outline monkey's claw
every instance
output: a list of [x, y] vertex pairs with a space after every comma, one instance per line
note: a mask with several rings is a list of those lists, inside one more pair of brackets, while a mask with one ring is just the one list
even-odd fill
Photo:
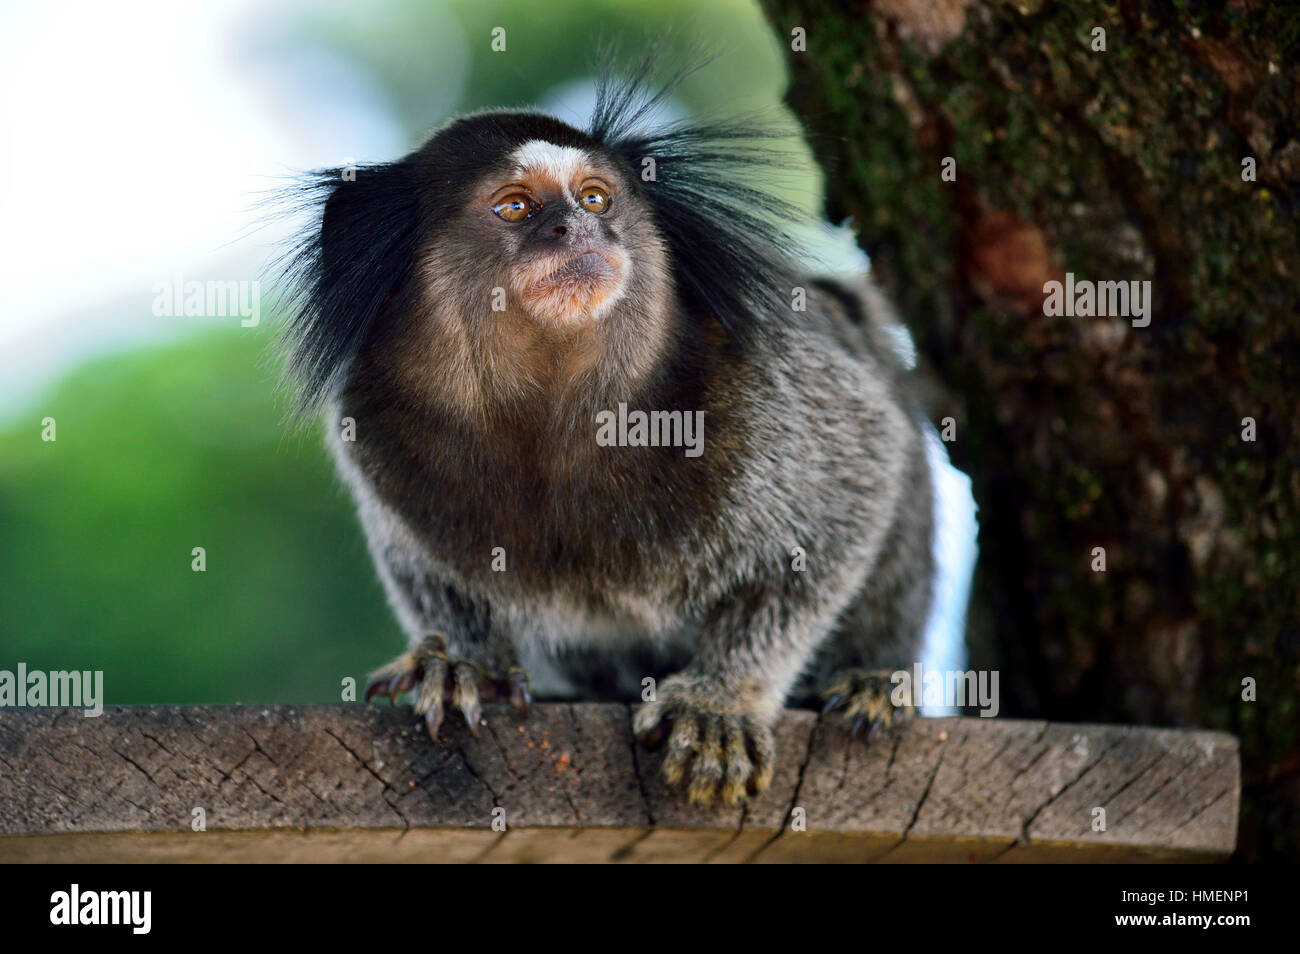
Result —
[[368, 702], [376, 695], [387, 696], [395, 705], [400, 694], [415, 688], [415, 712], [423, 717], [430, 737], [436, 742], [444, 719], [446, 699], [450, 696], [452, 704], [463, 716], [472, 735], [478, 736], [482, 699], [506, 698], [525, 716], [531, 697], [528, 676], [522, 669], [514, 666], [504, 678], [488, 672], [472, 661], [448, 655], [445, 641], [441, 635], [433, 634], [409, 651], [372, 674], [366, 688], [365, 697]]
[[668, 749], [662, 771], [670, 786], [685, 786], [690, 802], [704, 806], [719, 798], [729, 806], [766, 790], [771, 782], [775, 757], [775, 743], [768, 722], [740, 701], [729, 699], [724, 689], [673, 679], [666, 680], [659, 688], [656, 701], [645, 703], [634, 718], [634, 729], [645, 744], [656, 748], [667, 735]]
[[902, 705], [896, 705], [892, 697], [895, 688], [891, 680], [892, 670], [868, 670], [856, 668], [848, 668], [837, 671], [820, 694], [824, 702], [822, 714], [841, 711], [849, 723], [851, 733], [857, 737], [866, 728], [870, 738], [882, 727], [889, 728], [896, 721], [902, 722], [914, 713], [910, 698]]
[[530, 680], [525, 671], [518, 667], [512, 667], [507, 676], [509, 687], [509, 697], [511, 705], [525, 717], [529, 714], [532, 700]]

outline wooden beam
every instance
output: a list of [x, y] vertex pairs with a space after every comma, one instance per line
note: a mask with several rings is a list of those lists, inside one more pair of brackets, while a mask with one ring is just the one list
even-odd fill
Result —
[[[776, 728], [780, 763], [770, 792], [742, 808], [695, 809], [665, 787], [658, 772], [662, 756], [634, 744], [626, 705], [542, 704], [524, 721], [507, 708], [488, 706], [478, 739], [449, 717], [443, 745], [430, 742], [410, 708], [373, 705], [305, 706], [119, 707], [89, 719], [76, 710], [16, 709], [0, 712], [0, 861], [594, 861], [642, 862], [1219, 861], [1234, 851], [1241, 791], [1237, 740], [1218, 732], [967, 718], [919, 719], [868, 740], [850, 738], [840, 721], [790, 709]], [[1105, 809], [1105, 830], [1094, 830], [1095, 809]]]

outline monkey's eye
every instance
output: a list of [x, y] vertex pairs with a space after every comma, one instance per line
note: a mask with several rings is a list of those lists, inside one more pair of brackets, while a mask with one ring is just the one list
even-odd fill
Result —
[[495, 214], [506, 221], [515, 222], [522, 221], [532, 216], [539, 207], [530, 197], [522, 193], [515, 193], [506, 196], [492, 206]]
[[581, 190], [578, 197], [580, 206], [590, 212], [597, 214], [602, 214], [607, 211], [611, 203], [611, 198], [607, 192], [599, 186], [589, 185]]

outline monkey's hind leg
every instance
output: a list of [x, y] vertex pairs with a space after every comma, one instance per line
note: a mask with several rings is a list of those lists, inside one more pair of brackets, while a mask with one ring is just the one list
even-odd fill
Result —
[[490, 673], [472, 661], [448, 655], [445, 638], [438, 634], [430, 634], [414, 648], [373, 673], [367, 685], [365, 696], [366, 701], [377, 695], [386, 696], [395, 704], [399, 695], [412, 689], [416, 691], [414, 711], [423, 716], [429, 736], [436, 742], [444, 716], [444, 701], [449, 694], [456, 709], [461, 712], [471, 733], [476, 737], [481, 716], [481, 700], [508, 699], [521, 714], [526, 715], [532, 698], [527, 673], [515, 666], [506, 674]]
[[823, 714], [841, 713], [848, 723], [852, 734], [857, 737], [866, 729], [870, 738], [882, 727], [888, 728], [911, 718], [916, 711], [910, 698], [895, 699], [895, 693], [906, 693], [904, 689], [895, 686], [891, 680], [892, 671], [885, 669], [872, 670], [847, 666], [834, 672], [821, 691]]

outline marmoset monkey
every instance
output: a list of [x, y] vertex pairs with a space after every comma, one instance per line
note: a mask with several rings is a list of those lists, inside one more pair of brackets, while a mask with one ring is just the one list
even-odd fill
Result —
[[[805, 277], [789, 255], [785, 205], [754, 184], [774, 156], [760, 132], [740, 123], [645, 125], [674, 84], [651, 90], [644, 66], [627, 79], [603, 82], [586, 131], [537, 112], [486, 112], [453, 120], [398, 162], [312, 173], [306, 197], [323, 205], [322, 218], [291, 254], [290, 365], [306, 408], [328, 407], [332, 452], [352, 493], [389, 600], [410, 639], [411, 650], [376, 673], [366, 696], [414, 691], [415, 707], [435, 741], [449, 703], [476, 729], [487, 694], [526, 710], [530, 686], [539, 696], [637, 700], [650, 685], [633, 725], [641, 737], [669, 739], [664, 774], [698, 803], [738, 801], [767, 787], [776, 757], [771, 726], [786, 701], [825, 699], [860, 725], [890, 719], [889, 672], [917, 661], [931, 592], [931, 482], [920, 420], [906, 395], [906, 375], [887, 338], [883, 302], [864, 281], [856, 286]], [[355, 440], [340, 437], [340, 421], [353, 420]]]

